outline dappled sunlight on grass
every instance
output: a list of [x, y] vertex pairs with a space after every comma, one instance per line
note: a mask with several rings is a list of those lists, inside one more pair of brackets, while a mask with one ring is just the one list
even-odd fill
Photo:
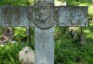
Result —
[[91, 33], [86, 36], [88, 38], [89, 38], [93, 39], [93, 33]]
[[93, 21], [91, 21], [90, 24], [91, 27], [93, 27]]
[[90, 30], [86, 30], [83, 32], [87, 33], [90, 33]]
[[90, 38], [93, 39], [93, 32], [87, 29], [88, 30], [84, 30], [85, 36], [86, 38]]
[[86, 26], [83, 32], [85, 33], [85, 36], [86, 38], [91, 40], [92, 38], [93, 40], [93, 21], [90, 21], [89, 26], [87, 28]]
[[85, 3], [80, 3], [79, 6], [89, 6], [91, 4]]
[[88, 10], [89, 14], [93, 15], [93, 5], [90, 5]]

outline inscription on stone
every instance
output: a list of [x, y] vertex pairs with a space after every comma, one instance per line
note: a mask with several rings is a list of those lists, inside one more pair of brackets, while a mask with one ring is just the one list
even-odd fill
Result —
[[16, 8], [12, 7], [5, 7], [2, 9], [2, 13], [1, 18], [5, 23], [6, 24], [10, 24], [11, 26], [12, 22], [12, 18], [15, 23], [16, 20], [16, 24], [20, 23], [20, 16], [21, 14], [19, 8], [15, 7]]
[[31, 22], [32, 17], [33, 13], [32, 15], [33, 10], [32, 12], [32, 7], [30, 6], [1, 6], [0, 9], [0, 26], [29, 26]]
[[87, 26], [88, 24], [88, 20], [87, 7], [81, 6], [82, 7], [76, 6], [72, 6], [74, 7], [69, 6], [65, 6], [63, 7], [59, 7], [58, 10], [58, 16], [59, 14], [58, 19], [58, 25], [63, 26]]

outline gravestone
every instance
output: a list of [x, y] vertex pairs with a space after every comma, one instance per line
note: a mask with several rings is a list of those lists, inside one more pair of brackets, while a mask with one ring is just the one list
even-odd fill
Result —
[[20, 51], [19, 54], [19, 59], [22, 64], [34, 64], [35, 59], [34, 58], [34, 51], [29, 48], [31, 47], [26, 46], [23, 48], [24, 49]]
[[[8, 27], [9, 26], [34, 26], [35, 28], [35, 64], [54, 64], [54, 27], [57, 26], [80, 26], [85, 27], [83, 26], [88, 26], [88, 20], [87, 7], [81, 6], [82, 7], [76, 6], [54, 6], [53, 0], [36, 0], [34, 6], [1, 6], [0, 9], [0, 26]], [[12, 12], [9, 12], [10, 11]], [[8, 17], [9, 16], [11, 17]]]

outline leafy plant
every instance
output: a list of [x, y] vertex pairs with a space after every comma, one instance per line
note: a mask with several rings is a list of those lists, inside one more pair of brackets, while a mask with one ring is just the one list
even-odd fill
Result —
[[13, 44], [9, 43], [7, 44], [3, 47], [0, 47], [0, 64], [20, 64], [19, 60], [17, 59], [19, 59], [18, 55], [20, 50], [22, 50], [22, 48], [26, 45], [19, 43], [15, 43]]

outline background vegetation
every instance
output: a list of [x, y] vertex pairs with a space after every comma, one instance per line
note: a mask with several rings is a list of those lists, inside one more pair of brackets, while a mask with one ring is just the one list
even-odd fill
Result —
[[[73, 39], [75, 38], [73, 38], [73, 34], [70, 32], [68, 27], [56, 27], [55, 30], [55, 64], [93, 64], [93, 0], [66, 0], [67, 3], [67, 5], [88, 6], [89, 23], [89, 26], [88, 27], [84, 27], [83, 30], [83, 34], [85, 38], [85, 40], [86, 40], [84, 45], [83, 46], [80, 42], [82, 41], [78, 38]], [[18, 52], [26, 45], [28, 44], [24, 44], [29, 42], [28, 37], [28, 36], [25, 31], [26, 31], [26, 28], [24, 27], [11, 27], [14, 29], [14, 33], [13, 37], [16, 42], [17, 40], [17, 42], [13, 44], [9, 43], [4, 46], [5, 47], [0, 46], [0, 64], [20, 64], [19, 60], [18, 59]], [[6, 5], [27, 6], [27, 2], [28, 3], [31, 5], [33, 5], [33, 2], [35, 1], [31, 0], [0, 0], [0, 5]], [[34, 29], [32, 26], [30, 31], [31, 33], [31, 41], [32, 43], [30, 47], [34, 50]], [[79, 35], [81, 35], [81, 31], [80, 27], [76, 27], [74, 31]], [[65, 0], [60, 0], [58, 1], [64, 2]], [[1, 36], [3, 34], [1, 33], [0, 33]], [[1, 30], [4, 28], [0, 28]]]

